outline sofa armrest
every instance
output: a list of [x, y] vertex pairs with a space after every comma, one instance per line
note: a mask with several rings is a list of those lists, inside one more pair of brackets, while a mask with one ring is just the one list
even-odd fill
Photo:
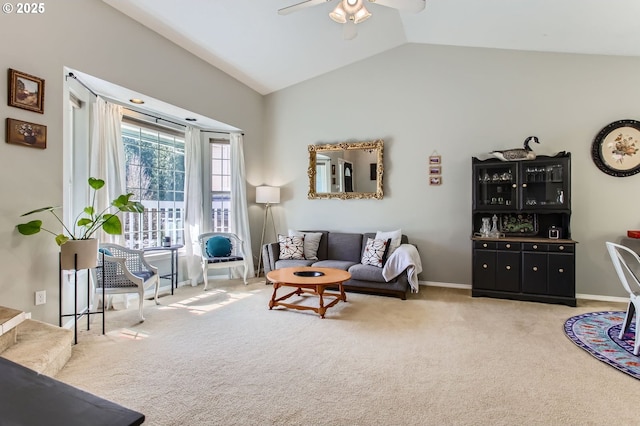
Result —
[[407, 269], [405, 269], [401, 274], [396, 277], [397, 282], [403, 286], [408, 289], [411, 287], [409, 282]]
[[275, 264], [279, 259], [280, 250], [279, 247], [279, 243], [270, 243], [264, 244], [262, 248], [262, 252], [264, 267], [264, 271], [265, 275], [272, 270], [276, 270]]

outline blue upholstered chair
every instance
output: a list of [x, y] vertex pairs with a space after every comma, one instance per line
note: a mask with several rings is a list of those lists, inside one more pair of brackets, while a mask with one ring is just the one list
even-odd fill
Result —
[[[104, 291], [105, 297], [115, 294], [137, 293], [139, 300], [139, 314], [140, 322], [144, 321], [143, 310], [144, 294], [147, 289], [155, 287], [154, 301], [158, 304], [159, 277], [157, 268], [146, 262], [142, 250], [131, 249], [115, 244], [100, 244], [98, 256], [98, 267], [93, 270], [95, 286], [95, 297], [100, 298]], [[104, 299], [103, 304], [106, 308], [110, 304]]]
[[247, 284], [248, 264], [245, 250], [244, 243], [235, 233], [212, 232], [199, 235], [198, 239], [202, 255], [201, 259], [204, 281], [204, 290], [206, 290], [208, 285], [208, 271], [212, 269], [228, 269], [229, 273], [229, 278], [231, 278], [231, 268], [240, 266], [244, 267], [243, 278], [244, 283]]

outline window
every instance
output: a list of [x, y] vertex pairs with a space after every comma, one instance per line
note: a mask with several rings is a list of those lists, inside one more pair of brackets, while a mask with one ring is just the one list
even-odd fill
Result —
[[172, 244], [184, 244], [184, 196], [185, 166], [184, 137], [177, 132], [166, 131], [129, 122], [123, 122], [121, 129], [126, 161], [126, 181], [127, 192], [133, 193], [136, 200], [140, 200], [145, 207], [145, 212], [141, 214], [131, 213], [124, 213], [123, 231], [127, 247], [138, 248], [161, 245], [163, 237], [170, 237]]
[[230, 232], [231, 184], [230, 143], [227, 141], [215, 139], [211, 143], [211, 200], [212, 204], [211, 229], [215, 232]]

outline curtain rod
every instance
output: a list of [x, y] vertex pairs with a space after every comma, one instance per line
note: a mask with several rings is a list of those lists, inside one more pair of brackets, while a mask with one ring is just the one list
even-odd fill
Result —
[[159, 124], [158, 120], [164, 121], [175, 125], [183, 127], [187, 127], [185, 124], [173, 122], [174, 121], [169, 120], [147, 113], [138, 110], [132, 109], [126, 105], [125, 109], [129, 110], [138, 114], [144, 115], [148, 117], [152, 118], [156, 120], [156, 124]]
[[75, 80], [82, 86], [86, 89], [93, 95], [96, 97], [98, 97], [98, 95], [89, 87], [80, 80], [71, 72], [70, 71], [66, 77], [68, 78], [69, 77], [74, 79]]
[[[128, 105], [124, 107], [128, 109], [135, 112], [152, 118], [156, 120], [156, 124], [158, 124], [157, 121], [160, 120], [176, 125], [187, 128], [185, 124], [176, 122], [160, 117], [138, 110], [130, 108]], [[92, 94], [93, 96], [98, 97], [99, 95], [95, 93], [92, 89], [79, 79], [76, 75], [71, 72], [69, 72], [66, 78], [72, 78], [78, 82], [82, 86]], [[200, 130], [212, 132], [231, 135], [231, 132], [219, 130], [207, 129], [202, 129]], [[241, 132], [241, 135], [244, 135], [244, 132]]]

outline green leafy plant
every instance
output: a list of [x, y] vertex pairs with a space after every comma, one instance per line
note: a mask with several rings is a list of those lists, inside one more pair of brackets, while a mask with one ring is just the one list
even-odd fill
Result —
[[42, 227], [42, 220], [35, 220], [15, 226], [21, 235], [32, 235], [44, 231], [49, 233], [55, 236], [55, 240], [58, 245], [62, 245], [69, 240], [85, 240], [90, 239], [101, 227], [107, 234], [118, 235], [122, 233], [122, 224], [117, 214], [109, 213], [110, 209], [114, 208], [121, 212], [129, 212], [142, 213], [145, 207], [139, 202], [130, 199], [134, 194], [130, 193], [121, 195], [112, 201], [111, 205], [99, 213], [95, 210], [96, 192], [104, 186], [104, 180], [98, 179], [92, 177], [88, 179], [88, 183], [93, 192], [91, 199], [91, 205], [84, 208], [82, 212], [76, 217], [75, 224], [71, 229], [65, 225], [56, 212], [61, 207], [44, 207], [22, 214], [21, 217], [43, 212], [49, 212], [56, 218], [63, 228], [63, 233], [58, 234], [52, 231]]

